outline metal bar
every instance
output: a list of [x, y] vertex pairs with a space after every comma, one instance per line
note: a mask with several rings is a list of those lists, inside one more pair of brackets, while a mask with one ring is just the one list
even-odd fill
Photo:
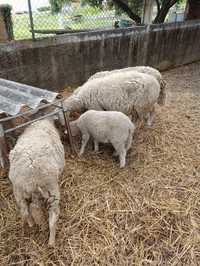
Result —
[[15, 128], [11, 128], [4, 131], [5, 134], [15, 131], [17, 129], [19, 129], [31, 124], [37, 121], [39, 121], [45, 118], [51, 117], [52, 116], [62, 111], [60, 110], [56, 110], [58, 111], [55, 111], [45, 115], [33, 120], [27, 122], [16, 126]]
[[[51, 103], [45, 104], [44, 104], [40, 106], [35, 109], [34, 108], [35, 112], [36, 112], [47, 107], [51, 106], [55, 106], [61, 109], [62, 109], [62, 107], [58, 105], [54, 105], [63, 101], [63, 99], [59, 99]], [[13, 119], [20, 117], [24, 115], [32, 114], [33, 110], [32, 108], [31, 110], [21, 113], [11, 117], [8, 117], [0, 119], [0, 123], [12, 120]]]
[[72, 153], [76, 154], [77, 156], [77, 154], [74, 144], [72, 136], [71, 129], [69, 124], [69, 120], [68, 117], [67, 112], [64, 111], [64, 109], [63, 102], [61, 103], [62, 107], [62, 110], [64, 118], [65, 123], [65, 127], [68, 133], [69, 137], [69, 141], [71, 148]]
[[33, 16], [32, 11], [31, 0], [28, 0], [28, 4], [29, 14], [30, 23], [32, 36], [32, 38], [35, 42], [35, 36], [34, 27]]
[[0, 123], [0, 163], [2, 167], [3, 168], [4, 168], [9, 165], [9, 161], [8, 156], [9, 153], [7, 143], [5, 137], [5, 132], [2, 125]]

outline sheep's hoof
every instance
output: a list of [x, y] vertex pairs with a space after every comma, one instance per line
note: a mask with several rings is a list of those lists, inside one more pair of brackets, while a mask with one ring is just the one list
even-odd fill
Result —
[[26, 222], [27, 222], [28, 225], [31, 229], [34, 225], [34, 222], [32, 218], [27, 218]]
[[55, 246], [55, 241], [49, 240], [48, 245], [49, 247], [54, 248]]
[[125, 163], [120, 163], [120, 168], [124, 168], [125, 167]]

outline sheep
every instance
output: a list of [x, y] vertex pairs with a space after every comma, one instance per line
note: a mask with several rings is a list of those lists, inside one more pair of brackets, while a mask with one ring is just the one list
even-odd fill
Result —
[[95, 152], [99, 152], [99, 142], [104, 143], [111, 143], [115, 150], [114, 156], [115, 155], [119, 156], [120, 162], [120, 168], [124, 167], [126, 162], [126, 153], [130, 148], [132, 143], [132, 139], [135, 128], [134, 124], [131, 121], [126, 115], [120, 112], [114, 111], [101, 111], [89, 110], [80, 116], [77, 120], [70, 122], [70, 125], [72, 132], [78, 132], [79, 129], [82, 134], [82, 143], [80, 151], [80, 155], [82, 155], [89, 140], [90, 136], [94, 139], [94, 148]]
[[115, 73], [105, 76], [101, 78], [94, 79], [89, 82], [86, 82], [74, 96], [74, 94], [65, 100], [63, 103], [65, 111], [75, 111], [80, 112], [91, 109], [98, 110], [116, 111], [120, 111], [129, 116], [137, 117], [133, 121], [137, 123], [138, 117], [141, 122], [146, 121], [147, 125], [151, 126], [153, 121], [154, 111], [154, 107], [155, 103], [159, 103], [159, 99], [161, 92], [160, 86], [157, 80], [152, 76], [147, 74], [141, 73], [134, 71], [128, 71], [121, 73]]
[[64, 169], [65, 161], [64, 148], [61, 142], [59, 134], [55, 126], [52, 118], [47, 118], [33, 123], [25, 129], [25, 130], [19, 138], [15, 146], [9, 155], [10, 163], [9, 178], [13, 186], [13, 191], [18, 208], [19, 207], [22, 218], [31, 228], [34, 224], [34, 220], [37, 224], [38, 217], [33, 217], [36, 209], [34, 203], [37, 207], [37, 199], [43, 198], [44, 205], [48, 208], [49, 220], [49, 229], [50, 233], [49, 240], [49, 245], [53, 246], [55, 243], [56, 223], [59, 216], [59, 206], [60, 194], [59, 190], [58, 179]]
[[[160, 95], [158, 99], [159, 104], [164, 105], [166, 97], [166, 83], [162, 77], [161, 73], [156, 69], [148, 66], [137, 66], [135, 67], [130, 67], [121, 69], [117, 69], [110, 71], [104, 71], [98, 72], [91, 76], [88, 80], [89, 81], [94, 79], [99, 78], [115, 73], [122, 73], [128, 71], [135, 71], [151, 75], [155, 77], [159, 83], [161, 87], [161, 91]], [[77, 93], [79, 89], [79, 88], [75, 90], [74, 93]]]

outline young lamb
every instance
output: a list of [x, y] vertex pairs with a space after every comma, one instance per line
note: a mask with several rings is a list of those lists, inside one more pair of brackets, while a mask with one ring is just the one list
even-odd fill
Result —
[[146, 121], [148, 125], [152, 124], [154, 112], [154, 105], [158, 102], [159, 104], [159, 99], [161, 92], [160, 86], [157, 80], [152, 76], [147, 74], [141, 73], [134, 71], [128, 71], [121, 73], [115, 73], [105, 76], [101, 78], [94, 79], [89, 82], [86, 82], [74, 96], [74, 94], [68, 98], [64, 102], [64, 107], [66, 111], [77, 111], [81, 112], [90, 109], [96, 110], [113, 111], [119, 111], [125, 114], [129, 115], [136, 116], [135, 123], [138, 118], [142, 121]]
[[[161, 73], [156, 69], [148, 66], [138, 66], [134, 67], [130, 67], [121, 69], [117, 69], [109, 71], [104, 71], [98, 72], [91, 76], [88, 80], [89, 81], [94, 79], [99, 78], [115, 73], [121, 73], [129, 71], [135, 71], [151, 75], [155, 77], [159, 83], [161, 88], [161, 93], [158, 99], [159, 104], [164, 105], [166, 97], [166, 83], [163, 78]], [[77, 93], [79, 89], [79, 88], [75, 90], [75, 93]]]
[[28, 223], [29, 226], [33, 226], [35, 220], [36, 224], [39, 217], [34, 217], [34, 203], [37, 207], [37, 200], [43, 199], [44, 203], [48, 209], [49, 217], [49, 228], [50, 232], [49, 241], [49, 245], [54, 245], [55, 241], [56, 225], [59, 215], [59, 206], [60, 194], [59, 190], [58, 179], [62, 172], [65, 164], [64, 148], [61, 142], [59, 134], [55, 126], [52, 118], [38, 121], [28, 126], [19, 138], [9, 157], [10, 161], [10, 165], [9, 178], [12, 182], [14, 195], [22, 217], [24, 221]]
[[76, 131], [80, 130], [82, 134], [82, 145], [80, 151], [81, 156], [84, 152], [90, 136], [94, 139], [94, 148], [96, 152], [99, 150], [99, 143], [111, 143], [115, 149], [115, 155], [118, 155], [120, 160], [120, 168], [125, 167], [126, 157], [126, 153], [130, 148], [132, 143], [132, 139], [135, 128], [134, 124], [131, 121], [126, 115], [120, 112], [114, 111], [101, 111], [89, 110], [83, 114], [76, 120], [70, 123], [70, 126], [72, 130], [72, 133]]

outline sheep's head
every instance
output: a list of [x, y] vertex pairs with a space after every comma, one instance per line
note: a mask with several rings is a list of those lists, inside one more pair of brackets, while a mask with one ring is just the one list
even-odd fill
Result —
[[63, 102], [64, 110], [64, 111], [75, 112], [73, 111], [81, 112], [84, 108], [84, 106], [80, 98], [76, 95], [73, 95], [69, 97]]
[[[70, 121], [70, 125], [69, 123], [70, 127], [71, 133], [73, 137], [78, 136], [80, 134], [80, 130], [77, 125], [76, 122], [77, 121], [72, 121], [71, 123]], [[67, 130], [65, 130], [65, 134], [67, 135], [68, 134]]]

